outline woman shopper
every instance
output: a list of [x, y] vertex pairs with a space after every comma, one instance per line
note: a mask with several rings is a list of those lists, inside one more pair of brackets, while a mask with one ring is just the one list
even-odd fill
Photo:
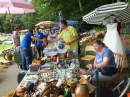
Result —
[[114, 55], [113, 52], [108, 48], [106, 47], [104, 43], [103, 43], [99, 40], [95, 40], [93, 44], [94, 49], [96, 50], [96, 54], [94, 62], [94, 64], [89, 64], [85, 66], [88, 68], [88, 74], [92, 75], [93, 76], [92, 79], [92, 84], [95, 85], [96, 85], [96, 79], [95, 70], [98, 69], [99, 71], [99, 82], [104, 81], [108, 81], [113, 79], [117, 77], [117, 73], [118, 69], [117, 71]]

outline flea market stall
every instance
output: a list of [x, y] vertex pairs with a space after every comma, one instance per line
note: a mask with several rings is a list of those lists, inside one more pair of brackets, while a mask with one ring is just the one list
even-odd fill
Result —
[[[19, 75], [22, 75], [21, 79], [18, 80], [19, 85], [17, 86], [15, 91], [13, 93], [12, 96], [5, 96], [7, 97], [107, 97], [106, 94], [99, 96], [99, 93], [105, 93], [104, 90], [105, 92], [104, 88], [100, 88], [99, 86], [98, 77], [98, 71], [97, 69], [95, 73], [97, 78], [96, 84], [97, 82], [96, 87], [91, 84], [91, 80], [92, 78], [87, 72], [85, 69], [80, 68], [80, 63], [76, 56], [71, 56], [71, 51], [69, 50], [65, 50], [64, 46], [60, 44], [60, 47], [57, 42], [53, 44], [49, 44], [43, 51], [46, 56], [40, 60], [33, 60], [32, 64], [29, 65], [29, 70], [27, 71], [21, 71]], [[128, 79], [129, 84], [127, 87], [127, 89], [130, 84], [130, 79]], [[118, 96], [107, 96], [110, 97], [120, 97]], [[8, 92], [11, 93], [12, 93], [12, 92]]]
[[[16, 89], [15, 96], [20, 97], [61, 97], [83, 97], [82, 95], [88, 95], [84, 97], [90, 97], [89, 96], [89, 94], [91, 95], [95, 95], [96, 91], [95, 87], [92, 85], [90, 83], [91, 76], [88, 76], [86, 70], [80, 68], [80, 64], [78, 59], [74, 56], [71, 56], [71, 51], [65, 50], [64, 46], [62, 45], [59, 46], [57, 41], [57, 43], [51, 44], [48, 45], [43, 51], [46, 56], [40, 60], [33, 60], [33, 63], [29, 65], [29, 70], [26, 72], [24, 71], [20, 73], [26, 73], [22, 80], [20, 81], [18, 86]], [[84, 92], [81, 94], [80, 94], [81, 90], [79, 92], [78, 88], [80, 88], [80, 84], [88, 84], [82, 88]], [[77, 95], [81, 95], [82, 96], [75, 96]], [[87, 88], [86, 90], [83, 88]], [[83, 75], [82, 77], [80, 76]], [[95, 96], [90, 96], [93, 97]], [[72, 96], [69, 96], [70, 95]]]

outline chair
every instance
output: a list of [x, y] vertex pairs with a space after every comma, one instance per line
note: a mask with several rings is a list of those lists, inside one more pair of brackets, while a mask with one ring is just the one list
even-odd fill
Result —
[[126, 97], [125, 93], [126, 94], [127, 93], [130, 86], [130, 78], [126, 78], [120, 82], [113, 90], [110, 90], [100, 87], [100, 97], [124, 97], [125, 96]]
[[126, 60], [126, 56], [122, 54], [116, 53], [114, 51], [115, 60], [118, 70], [118, 75], [116, 79], [117, 79], [119, 83], [121, 76]]
[[130, 78], [127, 77], [122, 80], [116, 87], [111, 90], [109, 90], [103, 87], [99, 86], [99, 83], [98, 78], [99, 80], [98, 72], [100, 71], [96, 70], [95, 72], [96, 78], [96, 84], [97, 96], [95, 97], [124, 97], [124, 95], [128, 92], [130, 85]]
[[105, 81], [102, 83], [106, 86], [104, 87], [109, 86], [110, 83], [119, 83], [121, 79], [122, 76], [121, 76], [123, 68], [124, 68], [124, 65], [126, 60], [126, 56], [122, 55], [124, 54], [115, 53], [114, 51], [115, 61], [117, 66], [116, 66], [118, 69], [118, 73], [117, 77], [109, 81]]
[[85, 56], [81, 58], [81, 60], [85, 60], [90, 61], [96, 57], [93, 55], [89, 55], [91, 54], [87, 55], [86, 56], [86, 52], [91, 51], [91, 52], [95, 52], [95, 48], [94, 50], [93, 46], [86, 46], [85, 49]]

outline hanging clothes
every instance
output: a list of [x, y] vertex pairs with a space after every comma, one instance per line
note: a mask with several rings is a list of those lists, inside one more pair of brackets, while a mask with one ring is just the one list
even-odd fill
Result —
[[105, 36], [103, 41], [109, 49], [110, 49], [114, 52], [124, 54], [124, 48], [121, 40], [117, 30], [117, 23], [112, 23], [114, 24], [109, 24], [105, 25], [107, 26], [107, 32]]
[[117, 21], [115, 18], [114, 22], [117, 23], [117, 30], [120, 36], [121, 25], [121, 21]]

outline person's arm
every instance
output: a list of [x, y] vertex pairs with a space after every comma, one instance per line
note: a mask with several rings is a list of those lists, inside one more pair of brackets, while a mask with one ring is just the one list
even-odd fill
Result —
[[35, 40], [46, 42], [47, 42], [47, 39], [45, 38], [41, 39], [34, 37], [36, 36], [31, 36], [32, 39]]
[[68, 45], [74, 42], [79, 39], [79, 36], [78, 35], [74, 37], [71, 41], [65, 42], [66, 45]]
[[107, 66], [110, 60], [110, 58], [106, 57], [104, 57], [103, 60], [104, 61], [98, 64], [95, 64], [94, 67], [97, 68], [102, 68]]
[[91, 70], [98, 68], [102, 68], [107, 66], [110, 60], [110, 58], [106, 57], [104, 57], [103, 60], [104, 61], [98, 64], [96, 64], [96, 60], [94, 60], [94, 64], [90, 64], [86, 65], [86, 69], [87, 67], [90, 71]]
[[51, 42], [56, 42], [61, 39], [57, 37], [57, 38], [52, 40], [48, 40], [48, 42], [53, 43]]
[[16, 33], [13, 34], [14, 45], [17, 46], [16, 43]]
[[90, 70], [92, 70], [96, 68], [94, 67], [96, 64], [96, 58], [94, 61], [94, 64], [86, 64], [88, 65], [84, 66]]

